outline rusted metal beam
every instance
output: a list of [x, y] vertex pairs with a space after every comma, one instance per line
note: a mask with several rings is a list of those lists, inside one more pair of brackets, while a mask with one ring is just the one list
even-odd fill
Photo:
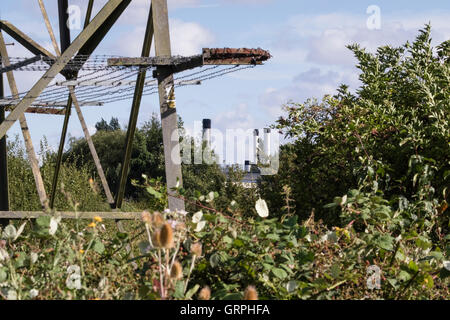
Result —
[[[96, 16], [82, 32], [78, 36], [72, 43], [69, 48], [65, 51], [33, 87], [8, 116], [4, 122], [0, 126], [0, 138], [4, 136], [9, 129], [19, 118], [25, 111], [42, 92], [47, 86], [64, 68], [70, 59], [88, 43], [91, 44], [97, 44], [98, 36], [96, 32], [100, 29], [108, 28], [108, 24], [111, 23], [109, 19], [113, 14], [117, 14], [117, 9], [129, 4], [131, 0], [109, 0]], [[95, 49], [96, 48], [89, 47], [89, 49]], [[96, 39], [93, 41], [94, 34]]]
[[37, 114], [56, 115], [65, 115], [65, 109], [50, 108], [38, 107], [29, 107], [26, 111], [26, 113]]
[[271, 58], [270, 52], [262, 49], [232, 48], [214, 49], [204, 48], [202, 54], [188, 57], [176, 57], [166, 56], [146, 58], [138, 57], [133, 57], [129, 58], [125, 57], [117, 58], [111, 58], [107, 60], [108, 66], [138, 66], [143, 67], [156, 66], [154, 67], [162, 66], [171, 67], [174, 73], [180, 72], [205, 65], [259, 65]]
[[204, 48], [202, 53], [204, 61], [204, 65], [258, 65], [263, 63], [271, 58], [271, 54], [267, 51], [259, 48], [258, 49], [238, 48]]
[[[178, 210], [185, 210], [185, 205], [184, 200], [177, 198], [174, 189], [183, 185], [182, 177], [178, 125], [178, 118], [175, 105], [175, 98], [173, 73], [169, 67], [159, 66], [157, 69], [157, 76], [160, 105], [161, 121], [163, 136], [165, 162], [166, 180], [168, 195], [169, 209], [173, 211]], [[153, 20], [155, 44], [155, 52], [157, 57], [171, 57], [171, 51], [167, 0], [152, 0], [152, 7]]]
[[8, 211], [0, 211], [0, 219], [35, 219], [44, 216], [60, 216], [64, 219], [84, 219], [91, 220], [95, 217], [100, 217], [105, 220], [137, 220], [141, 219], [141, 212], [119, 212], [121, 211], [113, 212], [56, 212], [51, 215], [43, 212], [31, 211]]

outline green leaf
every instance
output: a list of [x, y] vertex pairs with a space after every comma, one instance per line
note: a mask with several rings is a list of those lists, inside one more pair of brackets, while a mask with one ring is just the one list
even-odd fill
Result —
[[16, 237], [17, 233], [17, 231], [14, 225], [9, 225], [5, 227], [2, 234], [2, 237], [6, 239], [14, 239]]
[[340, 273], [341, 273], [339, 264], [335, 263], [336, 264], [333, 264], [330, 270], [331, 272], [331, 276], [335, 279], [337, 279], [339, 277]]
[[225, 295], [224, 295], [222, 299], [223, 300], [242, 300], [242, 294], [238, 293], [230, 293]]
[[101, 254], [105, 251], [105, 247], [101, 240], [99, 240], [97, 239], [94, 244], [93, 246], [93, 250], [98, 253]]
[[415, 273], [419, 271], [419, 267], [417, 265], [414, 261], [410, 261], [408, 265], [409, 269], [413, 272]]
[[220, 263], [220, 259], [221, 261], [219, 254], [215, 253], [211, 255], [209, 259], [210, 264], [212, 268], [216, 268]]
[[50, 221], [51, 217], [49, 216], [41, 216], [36, 219], [37, 226], [38, 225], [42, 227], [49, 227], [50, 223]]
[[409, 281], [411, 279], [411, 275], [407, 272], [403, 270], [401, 270], [398, 276], [398, 279], [404, 282], [407, 281]]
[[175, 290], [174, 295], [173, 293], [174, 298], [180, 299], [184, 299], [184, 281], [177, 281], [175, 286]]
[[187, 300], [191, 299], [194, 294], [199, 290], [200, 286], [199, 284], [196, 284], [194, 287], [187, 291], [186, 296], [185, 295], [186, 300]]
[[281, 279], [285, 279], [288, 275], [286, 271], [280, 268], [274, 268], [270, 271], [278, 278]]
[[379, 247], [386, 250], [391, 251], [393, 250], [393, 243], [394, 239], [392, 236], [388, 235], [382, 235], [375, 240], [375, 244]]
[[163, 195], [159, 192], [154, 189], [154, 188], [150, 186], [146, 188], [147, 192], [152, 195], [157, 199], [161, 199]]
[[4, 282], [8, 279], [7, 278], [6, 268], [0, 268], [0, 283]]

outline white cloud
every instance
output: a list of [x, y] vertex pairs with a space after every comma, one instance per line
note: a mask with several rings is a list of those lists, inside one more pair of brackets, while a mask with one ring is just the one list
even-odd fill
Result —
[[307, 98], [316, 98], [320, 100], [324, 95], [331, 94], [335, 94], [340, 84], [345, 84], [349, 85], [351, 89], [356, 89], [359, 85], [357, 69], [351, 69], [343, 71], [327, 70], [322, 70], [316, 67], [313, 67], [306, 71], [301, 73], [294, 77], [291, 83], [287, 86], [279, 88], [267, 88], [264, 93], [259, 96], [259, 104], [273, 117], [277, 117], [281, 115], [282, 111], [281, 107], [285, 104], [291, 101], [303, 103]]
[[[187, 22], [177, 19], [170, 19], [170, 35], [171, 39], [172, 55], [182, 55], [186, 56], [200, 54], [202, 48], [210, 45], [215, 41], [215, 37], [213, 33], [201, 25], [195, 22]], [[127, 56], [140, 56], [145, 33], [145, 27], [136, 27], [131, 31], [121, 35], [117, 39], [114, 45], [110, 50], [110, 53]], [[122, 45], [124, 36], [127, 38], [127, 46]], [[152, 46], [152, 56], [154, 53], [154, 46]]]
[[[296, 42], [306, 50], [305, 61], [319, 64], [340, 65], [352, 66], [355, 62], [352, 53], [347, 49], [346, 45], [357, 43], [371, 51], [382, 45], [400, 46], [408, 40], [413, 40], [418, 33], [418, 29], [423, 28], [426, 23], [431, 22], [435, 43], [447, 40], [450, 36], [450, 28], [447, 23], [450, 18], [450, 13], [425, 13], [412, 15], [399, 13], [382, 15], [382, 25], [380, 30], [369, 30], [366, 25], [368, 15], [361, 15], [338, 13], [317, 15], [296, 15], [288, 20], [289, 32], [283, 36], [287, 40]], [[298, 46], [291, 49], [287, 44], [283, 47], [286, 51], [299, 50]]]

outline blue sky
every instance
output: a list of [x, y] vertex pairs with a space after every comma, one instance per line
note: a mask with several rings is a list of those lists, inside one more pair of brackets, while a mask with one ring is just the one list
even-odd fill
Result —
[[[281, 106], [289, 100], [300, 102], [310, 97], [320, 97], [325, 94], [332, 94], [339, 84], [346, 83], [353, 89], [358, 88], [358, 73], [354, 67], [355, 61], [345, 45], [357, 42], [371, 50], [383, 44], [399, 45], [415, 38], [418, 29], [428, 22], [432, 24], [435, 43], [450, 39], [450, 0], [410, 1], [381, 1], [345, 0], [339, 1], [265, 0], [169, 0], [169, 12], [173, 54], [190, 55], [201, 53], [201, 47], [259, 47], [269, 50], [274, 57], [265, 65], [206, 82], [199, 86], [180, 88], [177, 92], [177, 108], [187, 127], [192, 128], [195, 122], [205, 118], [212, 118], [213, 127], [223, 130], [230, 128], [252, 129], [272, 125], [282, 113]], [[134, 56], [139, 56], [150, 0], [134, 0], [130, 6], [95, 53]], [[1, 18], [10, 21], [48, 49], [53, 52], [50, 40], [41, 16], [37, 0], [2, 0]], [[34, 143], [37, 149], [42, 138], [46, 136], [52, 148], [57, 148], [63, 117], [26, 114]], [[83, 111], [91, 133], [95, 133], [94, 124], [102, 118], [109, 120], [112, 116], [117, 117], [122, 125], [127, 125], [131, 101], [123, 101], [100, 107], [85, 107]], [[149, 119], [151, 113], [159, 111], [157, 95], [145, 97], [142, 102], [139, 124]], [[369, 16], [366, 11], [370, 5], [377, 5], [381, 10], [381, 30], [369, 30], [366, 23]], [[28, 90], [39, 77], [40, 73], [16, 72], [19, 91]], [[55, 32], [59, 40], [56, 0], [44, 0]], [[82, 131], [76, 115], [70, 121], [69, 132], [71, 136], [81, 137]], [[8, 48], [11, 56], [31, 56], [24, 48], [18, 44]], [[79, 5], [84, 15], [87, 0], [69, 0], [70, 4]], [[21, 132], [16, 123], [9, 132], [10, 137]], [[107, 1], [96, 0], [96, 11]], [[5, 80], [5, 92], [9, 93]], [[5, 37], [7, 42], [12, 41], [9, 37]], [[73, 39], [77, 32], [72, 32]]]

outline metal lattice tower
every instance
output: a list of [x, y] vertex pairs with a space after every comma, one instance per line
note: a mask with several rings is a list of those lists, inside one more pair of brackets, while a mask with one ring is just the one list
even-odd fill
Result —
[[[181, 210], [185, 208], [184, 200], [176, 195], [174, 188], [182, 185], [181, 163], [175, 95], [175, 88], [188, 85], [198, 85], [205, 81], [258, 65], [271, 58], [270, 53], [261, 49], [204, 48], [201, 54], [188, 57], [172, 56], [170, 43], [167, 0], [151, 0], [141, 55], [135, 58], [115, 56], [96, 56], [92, 54], [118, 19], [130, 4], [132, 0], [109, 0], [91, 20], [94, 0], [89, 0], [85, 18], [84, 29], [72, 42], [67, 24], [68, 0], [58, 0], [60, 48], [54, 34], [43, 1], [38, 0], [41, 11], [56, 54], [52, 54], [8, 21], [0, 21], [0, 54], [2, 64], [0, 70], [0, 218], [34, 218], [42, 214], [38, 212], [9, 212], [6, 149], [6, 133], [16, 121], [20, 122], [28, 157], [31, 164], [42, 208], [46, 211], [54, 210], [54, 204], [67, 129], [73, 106], [75, 109], [99, 175], [108, 202], [115, 211], [98, 215], [112, 219], [134, 219], [139, 214], [118, 212], [122, 205], [131, 157], [131, 150], [142, 97], [146, 95], [158, 94], [159, 98], [163, 136], [166, 176], [170, 210]], [[123, 155], [119, 186], [114, 196], [110, 189], [82, 113], [81, 107], [89, 105], [103, 106], [120, 100], [132, 100], [132, 104]], [[25, 113], [63, 115], [64, 119], [52, 187], [49, 198], [45, 189], [26, 120]], [[19, 92], [13, 73], [20, 71], [42, 71], [46, 73], [28, 91]], [[6, 33], [36, 56], [31, 58], [9, 57], [2, 31]], [[3, 73], [6, 73], [11, 92], [11, 96], [3, 97]], [[80, 213], [80, 218], [91, 218], [94, 213]], [[150, 50], [154, 41], [156, 57], [150, 57]], [[74, 213], [59, 213], [66, 218], [75, 218]], [[56, 80], [62, 76], [64, 80]]]

